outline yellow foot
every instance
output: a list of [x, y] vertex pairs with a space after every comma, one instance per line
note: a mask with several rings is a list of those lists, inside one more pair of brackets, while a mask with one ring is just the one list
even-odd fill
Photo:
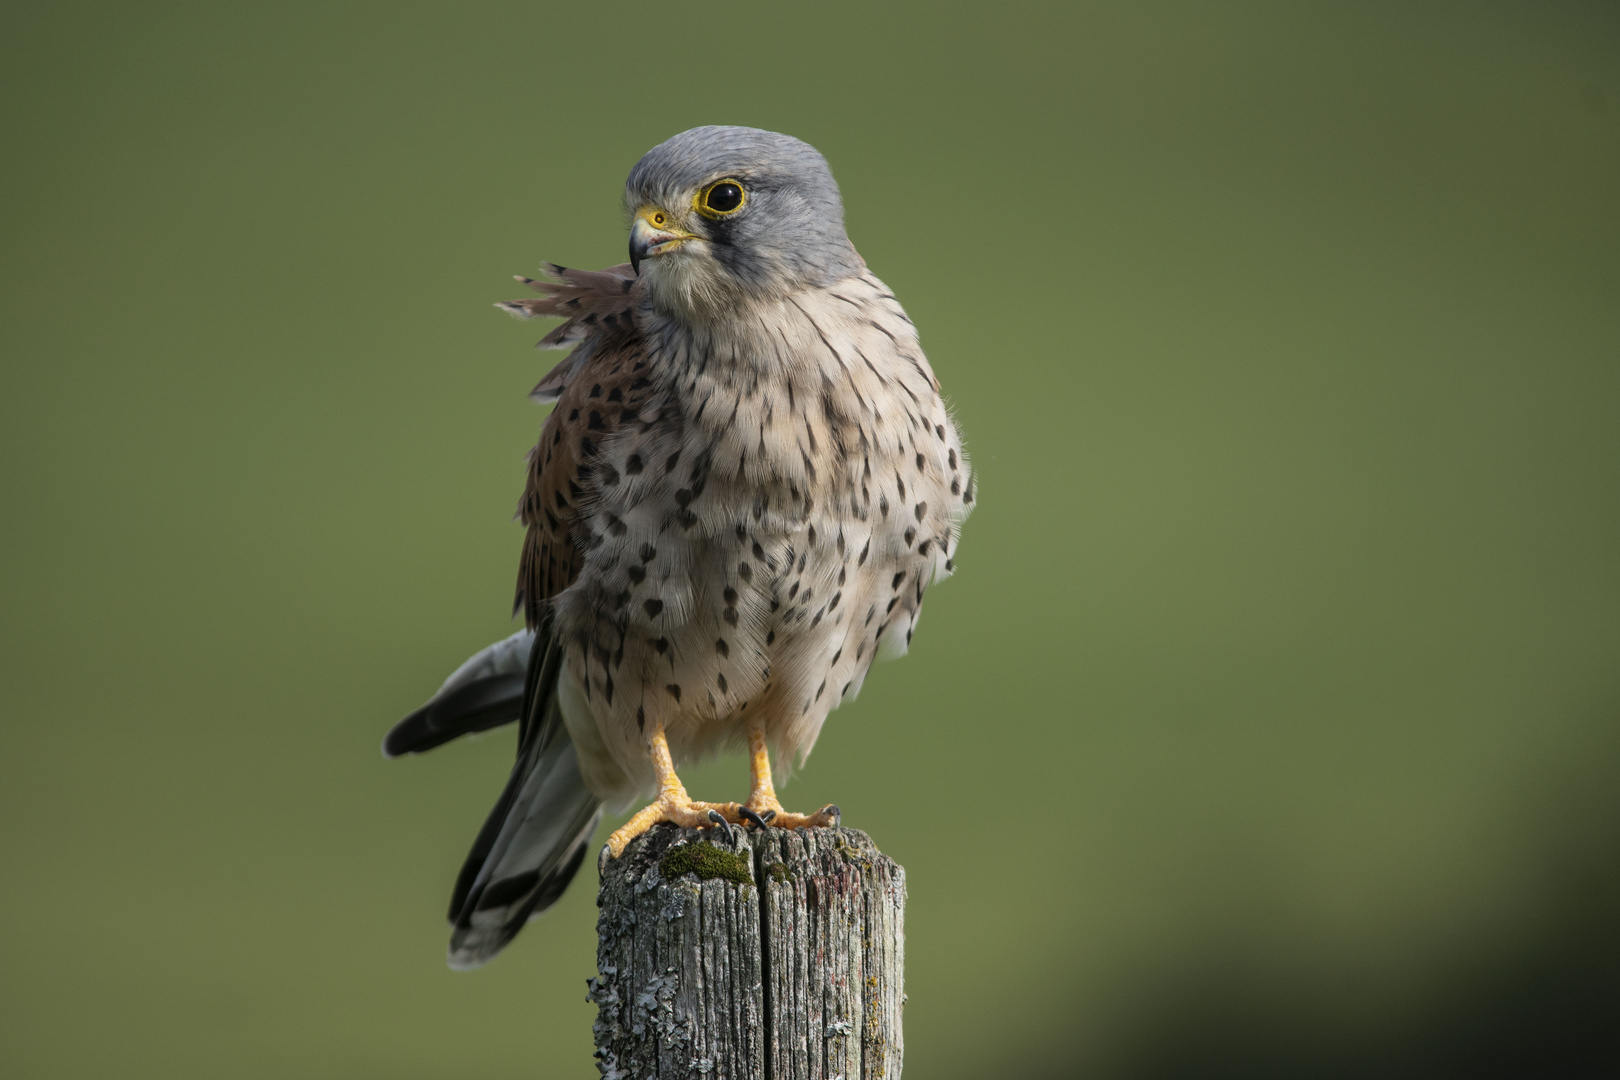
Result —
[[720, 825], [741, 824], [744, 820], [737, 803], [711, 803], [692, 800], [682, 791], [674, 793], [667, 792], [638, 812], [623, 826], [611, 834], [606, 847], [613, 858], [619, 857], [630, 842], [660, 822], [669, 822], [684, 828], [705, 828]]
[[767, 826], [785, 829], [793, 829], [801, 827], [837, 827], [841, 820], [841, 812], [837, 804], [829, 804], [813, 814], [807, 815], [785, 811], [775, 796], [763, 797], [756, 794], [744, 805], [737, 807], [739, 817], [762, 828]]

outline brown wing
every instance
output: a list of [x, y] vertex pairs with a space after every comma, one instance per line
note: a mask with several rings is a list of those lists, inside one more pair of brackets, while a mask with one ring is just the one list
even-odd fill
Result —
[[[499, 303], [500, 308], [521, 319], [543, 316], [563, 317], [565, 321], [538, 341], [536, 348], [561, 348], [596, 337], [633, 330], [633, 313], [638, 296], [633, 292], [637, 279], [629, 263], [597, 271], [584, 271], [548, 263], [545, 271], [557, 280], [538, 280], [520, 276], [516, 279], [542, 294], [537, 297]], [[538, 402], [554, 402], [584, 356], [579, 350], [560, 363], [531, 392], [531, 397]]]
[[598, 453], [605, 439], [637, 417], [648, 396], [644, 344], [633, 323], [634, 279], [619, 275], [627, 266], [594, 273], [551, 267], [564, 283], [534, 283], [547, 294], [536, 300], [513, 302], [528, 305], [530, 314], [576, 313], [541, 342], [578, 340], [583, 343], [536, 388], [552, 387], [557, 405], [544, 424], [539, 442], [529, 456], [527, 481], [517, 516], [527, 528], [513, 610], [521, 610], [530, 629], [539, 627], [543, 605], [573, 582], [582, 565], [591, 494], [602, 479], [596, 473]]

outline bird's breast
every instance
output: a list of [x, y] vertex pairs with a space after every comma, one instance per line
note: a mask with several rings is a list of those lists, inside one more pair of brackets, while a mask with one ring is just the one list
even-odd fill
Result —
[[972, 496], [967, 461], [909, 320], [878, 280], [864, 276], [739, 317], [736, 325], [698, 334], [653, 335], [647, 366], [652, 387], [639, 416], [602, 443], [597, 471], [616, 480], [586, 495], [591, 518], [584, 571], [558, 607], [560, 624], [575, 636], [571, 662], [600, 724], [618, 740], [616, 757], [633, 766], [649, 716], [663, 721], [674, 745], [693, 754], [738, 738], [748, 715], [763, 715], [779, 748], [807, 751], [828, 711], [857, 690], [876, 654], [905, 650], [928, 583], [948, 571], [960, 521]]

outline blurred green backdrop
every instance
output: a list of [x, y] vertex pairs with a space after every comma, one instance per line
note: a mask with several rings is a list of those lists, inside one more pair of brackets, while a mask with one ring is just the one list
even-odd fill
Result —
[[[1600, 4], [551, 5], [547, 4], [9, 4], [0, 31], [4, 94], [0, 581], [0, 1072], [12, 1077], [495, 1077], [589, 1075], [594, 873], [485, 971], [446, 971], [442, 912], [454, 871], [509, 768], [509, 733], [384, 763], [378, 739], [464, 656], [504, 633], [520, 535], [509, 520], [541, 414], [523, 395], [557, 356], [529, 351], [540, 331], [492, 310], [542, 258], [592, 267], [623, 259], [622, 179], [646, 148], [695, 123], [744, 123], [795, 133], [824, 150], [845, 190], [851, 237], [909, 308], [967, 434], [983, 486], [953, 581], [932, 594], [915, 650], [833, 718], [789, 802], [836, 801], [910, 871], [908, 1076], [1463, 1075], [1517, 1060], [1570, 1075], [1611, 1062], [1620, 983], [1620, 18]], [[700, 795], [740, 792], [745, 765], [730, 760], [687, 777]]]

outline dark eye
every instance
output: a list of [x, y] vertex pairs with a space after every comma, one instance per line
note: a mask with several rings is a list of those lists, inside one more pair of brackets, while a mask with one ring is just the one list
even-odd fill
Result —
[[744, 203], [745, 195], [741, 186], [736, 180], [726, 179], [715, 183], [704, 191], [701, 201], [701, 208], [711, 214], [727, 214], [739, 209]]

